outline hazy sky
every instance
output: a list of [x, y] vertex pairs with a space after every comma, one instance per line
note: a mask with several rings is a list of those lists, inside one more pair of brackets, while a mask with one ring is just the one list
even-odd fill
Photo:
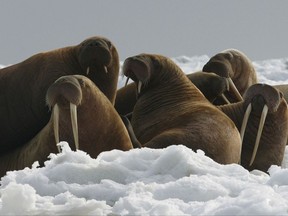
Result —
[[89, 36], [100, 35], [109, 38], [117, 47], [121, 61], [130, 56], [144, 52], [149, 53], [156, 53], [172, 57], [184, 55], [190, 56], [207, 54], [211, 56], [227, 48], [236, 48], [244, 52], [253, 60], [288, 57], [288, 11], [288, 1], [280, 0], [176, 0], [62, 0], [42, 1], [38, 0], [0, 0], [0, 64], [13, 64], [21, 61], [36, 53], [53, 49], [78, 44]]

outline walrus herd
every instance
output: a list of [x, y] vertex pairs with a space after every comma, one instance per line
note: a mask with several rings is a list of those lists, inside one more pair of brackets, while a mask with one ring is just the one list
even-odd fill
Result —
[[116, 149], [127, 151], [133, 148], [164, 148], [170, 145], [184, 145], [195, 151], [200, 148], [208, 156], [217, 162], [223, 164], [237, 163], [249, 170], [258, 169], [266, 172], [271, 165], [281, 165], [288, 138], [287, 85], [273, 86], [258, 83], [256, 71], [248, 57], [238, 50], [232, 49], [222, 51], [211, 58], [204, 66], [202, 71], [186, 74], [170, 58], [160, 55], [144, 53], [125, 59], [122, 70], [123, 76], [135, 81], [117, 90], [117, 83], [120, 72], [120, 62], [116, 46], [106, 37], [95, 36], [87, 39], [77, 45], [62, 48], [34, 55], [20, 63], [0, 69], [0, 176], [4, 176], [7, 171], [30, 167], [37, 160], [42, 167], [50, 154], [62, 151], [57, 145], [60, 141], [67, 141], [73, 150], [81, 149], [95, 159], [101, 152]]

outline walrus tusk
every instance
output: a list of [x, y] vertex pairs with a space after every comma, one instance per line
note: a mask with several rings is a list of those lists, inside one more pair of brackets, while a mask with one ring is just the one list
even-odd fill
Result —
[[[227, 98], [223, 92], [221, 95], [221, 98], [228, 104], [230, 104], [230, 102]], [[225, 79], [227, 87], [226, 91], [230, 92], [229, 91], [230, 87], [229, 86], [229, 82], [227, 78]]]
[[243, 142], [244, 135], [246, 128], [247, 124], [252, 108], [252, 106], [250, 102], [247, 108], [243, 119], [241, 128], [240, 133], [241, 139], [243, 144]]
[[138, 83], [138, 94], [140, 94], [142, 85], [142, 82], [140, 80]]
[[105, 65], [104, 68], [105, 73], [108, 73], [107, 67]]
[[[225, 90], [229, 91], [230, 89], [229, 81], [228, 78], [224, 79], [226, 80], [227, 89]], [[231, 78], [230, 77], [230, 79], [231, 79]]]
[[127, 77], [125, 84], [126, 87], [129, 81], [129, 77]]
[[58, 104], [55, 104], [53, 108], [53, 122], [54, 134], [55, 140], [59, 154], [61, 151], [61, 150], [60, 146], [57, 145], [59, 142], [59, 109]]
[[244, 135], [246, 128], [247, 124], [252, 108], [252, 106], [250, 102], [246, 110], [242, 123], [240, 132], [241, 142], [240, 155], [240, 159], [239, 164], [241, 164], [242, 147], [243, 145]]
[[255, 144], [252, 155], [251, 160], [249, 165], [250, 167], [253, 163], [258, 149], [260, 140], [262, 133], [266, 118], [268, 111], [268, 106], [265, 104], [263, 108], [261, 116], [258, 130]]
[[90, 71], [90, 67], [87, 67], [86, 74], [87, 75], [88, 75]]
[[230, 102], [226, 97], [224, 94], [221, 94], [222, 99], [228, 104], [230, 104]]
[[71, 119], [73, 135], [76, 149], [77, 151], [79, 148], [79, 140], [78, 131], [77, 114], [77, 106], [74, 104], [70, 103], [70, 109]]
[[231, 87], [231, 89], [235, 94], [237, 98], [239, 101], [243, 101], [243, 99], [241, 95], [230, 77], [229, 79], [228, 77], [229, 87]]

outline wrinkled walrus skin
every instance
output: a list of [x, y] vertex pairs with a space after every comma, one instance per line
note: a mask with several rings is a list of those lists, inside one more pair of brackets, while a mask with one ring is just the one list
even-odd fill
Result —
[[[213, 73], [197, 72], [191, 73], [186, 75], [192, 83], [198, 88], [211, 103], [218, 97], [222, 95], [228, 89], [228, 84], [226, 78], [217, 75]], [[137, 91], [135, 83], [133, 82], [119, 89], [117, 92], [115, 103], [115, 107], [119, 114], [124, 115], [128, 115], [132, 112], [137, 100]]]
[[111, 103], [107, 98], [91, 80], [84, 76], [80, 75], [72, 75], [68, 76], [64, 76], [58, 79], [48, 88], [47, 95], [47, 104], [53, 111], [50, 119], [46, 126], [30, 141], [24, 145], [9, 151], [0, 156], [0, 177], [10, 170], [16, 170], [31, 166], [37, 160], [42, 167], [50, 153], [58, 153], [55, 136], [54, 127], [55, 120], [54, 115], [56, 104], [59, 110], [59, 141], [67, 141], [72, 149], [75, 150], [75, 140], [71, 124], [70, 110], [69, 105], [71, 103], [77, 106], [78, 137], [79, 149], [88, 153], [91, 157], [96, 158], [101, 152], [116, 149], [126, 151], [131, 149], [132, 145], [127, 131], [119, 115]]
[[119, 59], [117, 51], [113, 44], [108, 39], [101, 37], [92, 37], [85, 40], [78, 45], [58, 49], [43, 53], [37, 54], [20, 63], [1, 69], [0, 70], [0, 152], [2, 153], [10, 149], [23, 145], [30, 140], [46, 125], [49, 120], [51, 113], [45, 103], [45, 95], [48, 88], [55, 80], [62, 76], [77, 74], [84, 75], [91, 79], [110, 100], [113, 104], [116, 96], [117, 84], [119, 69]]
[[241, 141], [240, 135], [234, 123], [223, 113], [218, 108], [211, 104], [187, 77], [175, 63], [168, 58], [161, 55], [143, 54], [125, 59], [123, 70], [124, 75], [130, 78], [136, 83], [139, 95], [133, 111], [131, 123], [134, 131], [137, 138], [144, 147], [155, 148], [164, 148], [170, 145], [177, 144], [182, 144], [194, 150], [201, 149], [210, 157], [221, 164], [238, 163], [240, 159]]

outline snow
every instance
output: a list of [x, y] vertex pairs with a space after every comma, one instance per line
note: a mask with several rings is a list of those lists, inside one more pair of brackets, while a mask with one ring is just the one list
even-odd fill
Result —
[[[272, 165], [267, 173], [255, 170], [251, 172], [236, 164], [224, 165], [219, 164], [205, 156], [204, 152], [199, 150], [195, 152], [181, 145], [176, 145], [163, 149], [135, 149], [125, 152], [117, 150], [101, 153], [97, 159], [93, 159], [86, 153], [82, 151], [72, 152], [67, 142], [61, 142], [60, 145], [63, 151], [58, 154], [51, 154], [41, 169], [36, 161], [33, 166], [19, 171], [10, 171], [1, 179], [0, 194], [0, 215], [7, 215], [134, 215], [288, 215], [288, 148], [281, 167]], [[254, 65], [258, 74], [259, 81], [273, 85], [277, 84], [288, 83], [288, 58], [261, 61], [253, 61]], [[201, 69], [208, 60], [209, 56], [197, 56], [191, 57], [181, 56], [173, 59], [187, 74]], [[119, 89], [126, 81], [121, 76], [118, 83]]]

